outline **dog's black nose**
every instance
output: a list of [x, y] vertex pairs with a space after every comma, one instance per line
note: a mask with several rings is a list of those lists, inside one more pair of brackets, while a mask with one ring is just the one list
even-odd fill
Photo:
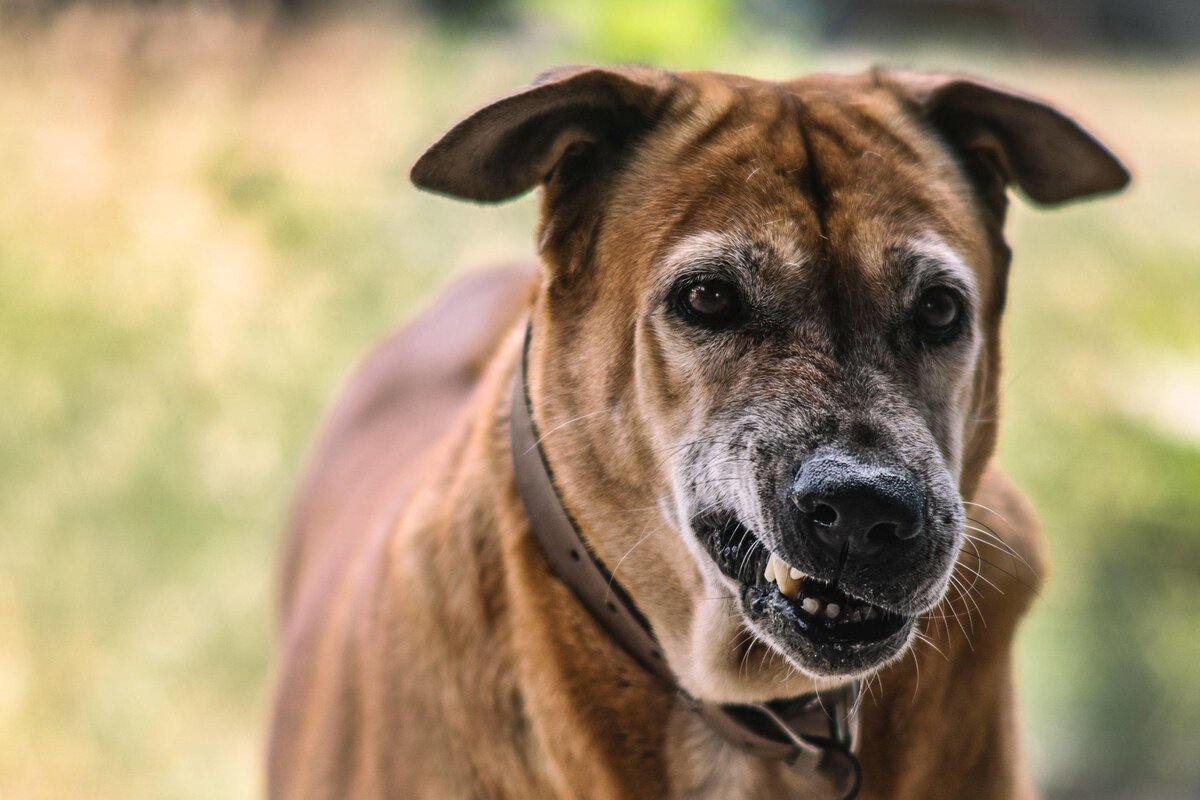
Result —
[[922, 532], [923, 498], [914, 479], [904, 470], [867, 463], [847, 453], [817, 453], [802, 464], [794, 483], [791, 499], [798, 510], [800, 530], [815, 551], [813, 555], [839, 563], [845, 560], [880, 560], [896, 554]]

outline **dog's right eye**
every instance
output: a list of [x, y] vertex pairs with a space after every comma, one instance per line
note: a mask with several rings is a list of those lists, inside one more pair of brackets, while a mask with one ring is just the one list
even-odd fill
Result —
[[934, 343], [948, 340], [960, 329], [963, 315], [963, 304], [961, 298], [955, 291], [943, 286], [936, 286], [926, 290], [920, 297], [913, 311], [913, 319], [919, 334], [926, 340]]
[[744, 306], [738, 287], [728, 280], [715, 278], [689, 282], [677, 289], [675, 305], [687, 320], [707, 328], [716, 329], [728, 327], [740, 320], [743, 314]]

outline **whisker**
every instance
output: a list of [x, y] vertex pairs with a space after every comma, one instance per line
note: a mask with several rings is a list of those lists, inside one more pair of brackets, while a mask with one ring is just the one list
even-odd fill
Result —
[[[1024, 588], [1028, 589], [1037, 597], [1041, 597], [1041, 592], [1036, 586], [1025, 581], [1018, 575], [1005, 569], [1005, 568], [988, 559], [982, 557], [977, 548], [973, 540], [969, 538], [967, 540], [975, 551], [973, 557], [979, 562], [988, 566], [1009, 578]], [[978, 574], [980, 578], [1004, 594], [1003, 590], [990, 581], [978, 570], [963, 563], [964, 568], [973, 570]]]
[[[1024, 565], [1032, 570], [1032, 566], [1016, 550], [1013, 546], [1004, 540], [986, 525], [968, 516], [968, 521], [976, 524], [963, 526], [985, 536], [993, 542], [998, 549], [1002, 549], [1014, 558], [1020, 560]], [[983, 525], [984, 527], [976, 527], [976, 525]]]
[[609, 412], [609, 408], [605, 408], [578, 416], [557, 425], [546, 431], [541, 432], [535, 444], [528, 449], [526, 453], [530, 452], [538, 445], [545, 441], [550, 435], [578, 422], [592, 418]]
[[939, 648], [933, 640], [919, 631], [914, 631], [914, 638], [930, 647], [947, 661], [950, 660], [946, 653]]
[[983, 504], [977, 502], [964, 500], [962, 504], [966, 505], [975, 506], [984, 510], [994, 515], [1006, 523], [1009, 523], [1008, 519], [997, 511]]
[[[1026, 567], [1032, 571], [1031, 565], [1006, 543], [1000, 542], [1000, 543], [968, 534], [968, 537], [982, 544], [985, 544], [1001, 552], [1010, 557], [1013, 561], [1014, 570], [1018, 559]], [[966, 525], [965, 529], [985, 534], [987, 533], [971, 525]]]
[[914, 686], [914, 690], [909, 703], [915, 703], [918, 695], [920, 683], [920, 675], [919, 658], [916, 652], [915, 648], [910, 648], [908, 653], [913, 657], [916, 673], [916, 680]]
[[608, 584], [605, 597], [606, 603], [610, 596], [613, 584], [616, 579], [618, 570], [626, 558], [638, 547], [655, 533], [659, 532], [663, 528], [659, 527], [655, 527], [647, 532], [643, 527], [643, 533], [640, 537], [621, 557], [613, 568]]

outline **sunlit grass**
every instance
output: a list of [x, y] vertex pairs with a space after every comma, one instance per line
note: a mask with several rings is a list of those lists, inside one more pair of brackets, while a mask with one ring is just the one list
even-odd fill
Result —
[[[417, 23], [340, 22], [282, 33], [260, 19], [214, 12], [91, 12], [76, 8], [41, 30], [0, 33], [0, 362], [0, 716], [0, 798], [226, 798], [256, 796], [272, 636], [276, 541], [288, 493], [320, 410], [358, 354], [463, 267], [525, 258], [532, 251], [532, 202], [474, 208], [419, 194], [407, 184], [407, 167], [423, 145], [468, 109], [574, 54], [557, 39], [532, 37], [517, 60], [505, 39], [450, 40]], [[1081, 112], [1129, 155], [1140, 182], [1129, 198], [1047, 214], [1017, 210], [1003, 459], [1035, 498], [1052, 541], [1057, 572], [1023, 639], [1022, 674], [1040, 769], [1050, 784], [1076, 788], [1120, 775], [1173, 787], [1197, 781], [1200, 578], [1200, 456], [1186, 410], [1200, 353], [1200, 234], [1194, 220], [1200, 163], [1190, 157], [1200, 125], [1200, 83], [1195, 65], [1064, 63], [945, 52], [928, 58], [1003, 77]], [[780, 75], [829, 65], [856, 69], [878, 56], [793, 49], [779, 31], [751, 51], [713, 47], [719, 66]], [[635, 57], [649, 33], [638, 28], [613, 45]], [[909, 51], [885, 60], [923, 63]]]

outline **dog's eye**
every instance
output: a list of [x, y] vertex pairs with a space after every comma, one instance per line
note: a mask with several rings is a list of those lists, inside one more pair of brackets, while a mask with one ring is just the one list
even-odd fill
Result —
[[914, 322], [920, 333], [925, 337], [937, 340], [943, 339], [954, 333], [962, 317], [963, 310], [961, 301], [957, 293], [947, 287], [933, 287], [925, 291], [918, 300], [914, 312]]
[[677, 302], [684, 315], [692, 321], [709, 328], [722, 328], [731, 325], [741, 317], [743, 310], [743, 303], [738, 289], [732, 282], [721, 279], [707, 279], [686, 284], [679, 290]]

